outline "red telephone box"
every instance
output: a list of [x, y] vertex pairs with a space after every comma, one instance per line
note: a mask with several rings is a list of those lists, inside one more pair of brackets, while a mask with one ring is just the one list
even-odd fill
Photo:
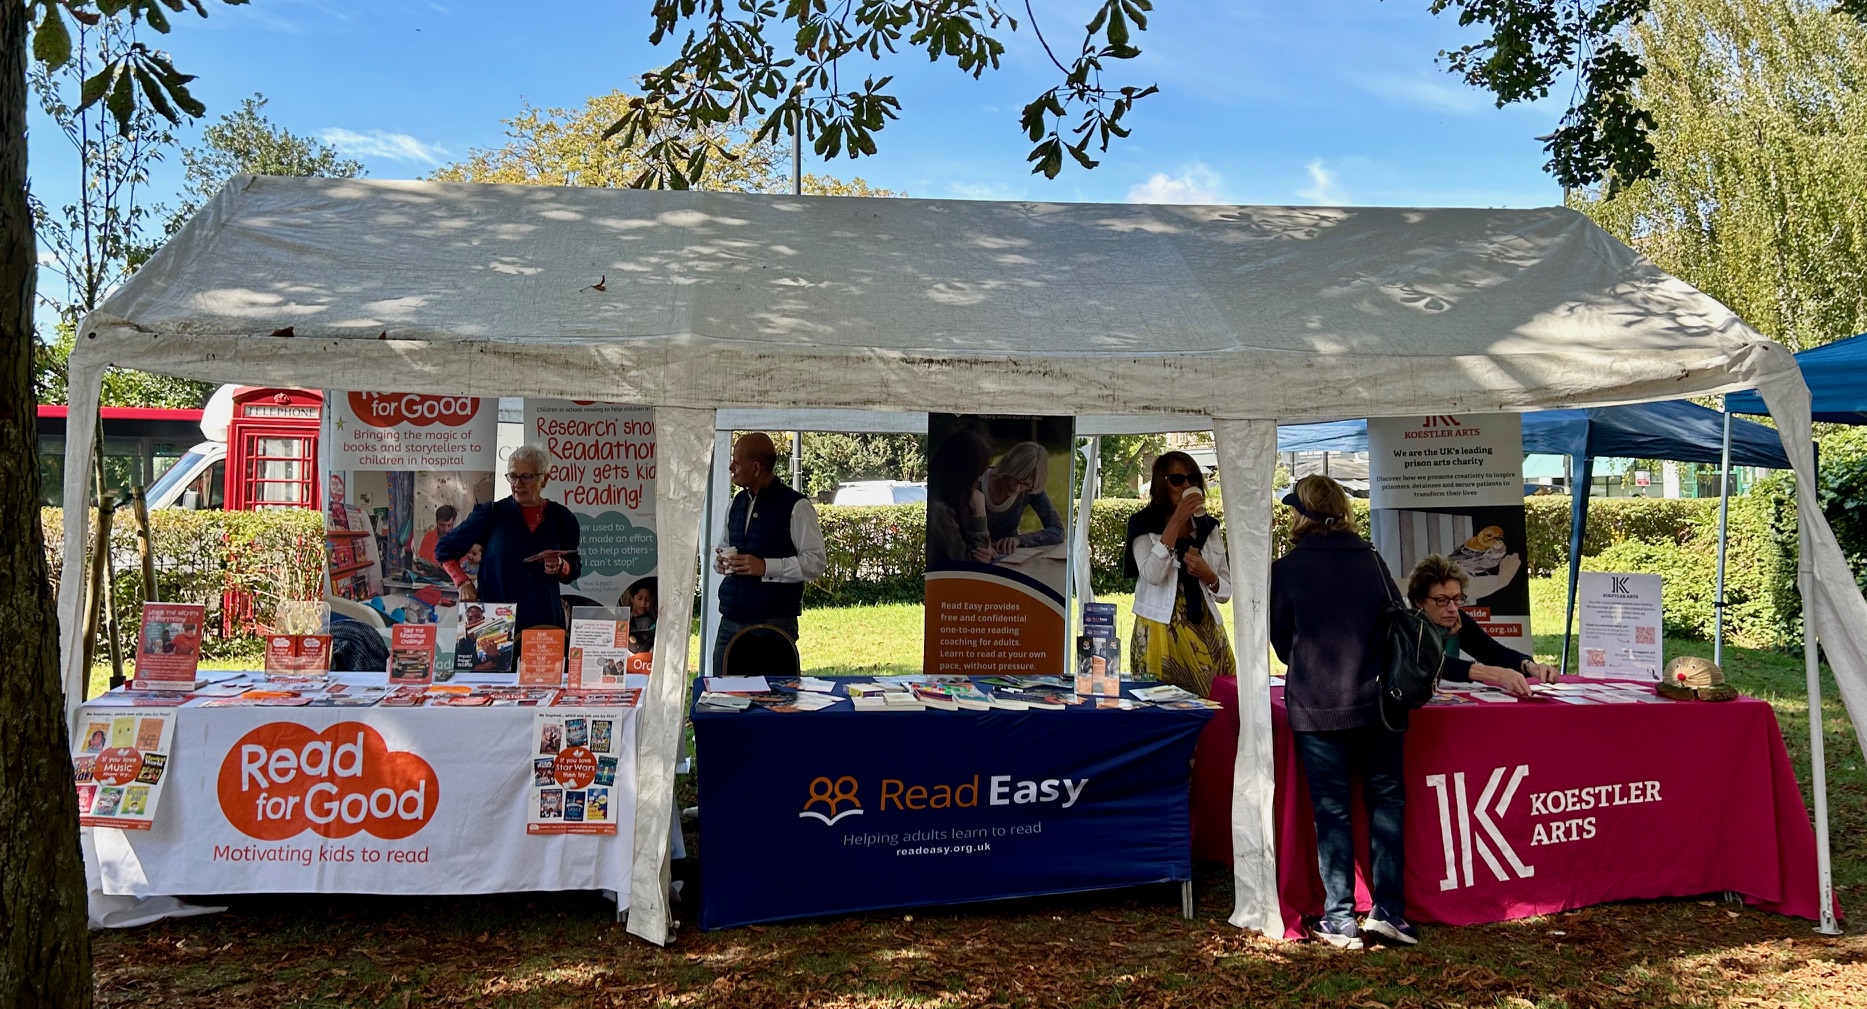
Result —
[[320, 491], [317, 478], [319, 428], [323, 396], [316, 391], [242, 387], [234, 392], [232, 414], [227, 432], [226, 507], [231, 510], [253, 510], [277, 508], [320, 508]]

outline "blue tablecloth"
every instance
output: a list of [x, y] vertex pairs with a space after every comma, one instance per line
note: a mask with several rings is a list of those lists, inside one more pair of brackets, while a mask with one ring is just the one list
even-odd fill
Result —
[[698, 918], [703, 929], [896, 907], [976, 901], [1191, 879], [1189, 769], [1195, 743], [1213, 713], [1205, 710], [1099, 710], [1088, 704], [1060, 711], [854, 712], [847, 701], [819, 712], [693, 711], [699, 769], [702, 892]]

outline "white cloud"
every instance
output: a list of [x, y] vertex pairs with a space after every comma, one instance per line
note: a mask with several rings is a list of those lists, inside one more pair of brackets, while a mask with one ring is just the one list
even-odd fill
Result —
[[425, 143], [409, 135], [375, 130], [363, 133], [341, 128], [331, 128], [320, 132], [320, 139], [346, 155], [395, 161], [411, 162], [433, 166], [441, 164], [440, 157], [448, 153], [442, 147]]
[[1356, 74], [1348, 77], [1355, 85], [1373, 97], [1392, 104], [1410, 105], [1435, 111], [1457, 114], [1481, 113], [1495, 106], [1494, 101], [1475, 88], [1444, 77], [1427, 77], [1397, 74]]
[[1305, 166], [1310, 179], [1310, 184], [1295, 191], [1297, 197], [1321, 205], [1344, 205], [1347, 201], [1347, 194], [1341, 189], [1336, 173], [1325, 167], [1319, 158]]
[[1126, 201], [1133, 203], [1164, 204], [1217, 204], [1226, 202], [1222, 177], [1202, 163], [1195, 163], [1174, 177], [1164, 172], [1154, 173], [1146, 182], [1130, 186]]
[[984, 183], [950, 182], [947, 188], [954, 198], [965, 200], [1000, 201], [1019, 201], [1027, 198], [1026, 189], [997, 182]]

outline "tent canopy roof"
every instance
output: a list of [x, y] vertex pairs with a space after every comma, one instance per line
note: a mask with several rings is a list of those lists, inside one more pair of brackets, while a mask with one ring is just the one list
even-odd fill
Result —
[[[1719, 463], [1722, 450], [1722, 414], [1689, 402], [1673, 401], [1614, 407], [1530, 412], [1523, 417], [1524, 451], [1590, 458], [1658, 459], [1684, 462]], [[1367, 432], [1365, 420], [1287, 426], [1279, 430], [1279, 452], [1350, 452], [1367, 450]], [[1732, 421], [1732, 464], [1787, 469], [1789, 464], [1776, 431], [1753, 421]]]
[[[1867, 333], [1796, 353], [1795, 359], [1810, 390], [1813, 421], [1848, 424], [1867, 424]], [[1747, 391], [1728, 396], [1724, 404], [1731, 413], [1764, 414], [1768, 412], [1760, 395]]]
[[239, 176], [87, 321], [78, 358], [223, 381], [423, 392], [613, 399], [658, 406], [880, 409], [1123, 415], [1211, 415], [1306, 420], [1416, 412], [1602, 405], [1748, 387], [1780, 352], [1715, 301], [1663, 272], [1573, 211], [1057, 204], [842, 198]]

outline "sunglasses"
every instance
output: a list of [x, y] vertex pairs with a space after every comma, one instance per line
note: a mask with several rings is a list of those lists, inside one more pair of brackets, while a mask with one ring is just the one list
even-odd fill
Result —
[[1177, 487], [1181, 487], [1191, 484], [1197, 484], [1198, 478], [1191, 475], [1180, 473], [1170, 473], [1165, 476], [1165, 480], [1171, 485]]

